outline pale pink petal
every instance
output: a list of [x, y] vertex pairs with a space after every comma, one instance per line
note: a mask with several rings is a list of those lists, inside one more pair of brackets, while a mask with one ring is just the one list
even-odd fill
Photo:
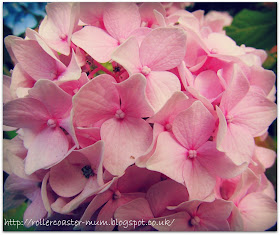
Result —
[[230, 228], [230, 231], [244, 231], [244, 225], [243, 220], [239, 211], [237, 207], [234, 204], [232, 211], [232, 212], [229, 218], [228, 219], [229, 224]]
[[103, 17], [104, 23], [106, 29], [112, 37], [116, 39], [122, 44], [122, 40], [127, 39], [131, 32], [140, 27], [140, 24], [141, 20], [139, 11], [138, 6], [134, 3], [126, 3], [122, 2], [124, 3], [111, 3], [106, 6]]
[[48, 190], [47, 185], [49, 179], [50, 173], [51, 172], [47, 172], [43, 179], [42, 183], [41, 190], [42, 199], [44, 206], [48, 213], [48, 217], [51, 216], [52, 212], [51, 205], [52, 201], [49, 200]]
[[270, 149], [262, 147], [256, 146], [255, 151], [255, 155], [260, 162], [262, 163], [265, 168], [269, 168], [272, 167], [275, 161], [276, 157], [276, 152]]
[[218, 95], [222, 93], [223, 89], [223, 88], [216, 73], [214, 71], [210, 70], [206, 70], [206, 71], [199, 73], [199, 75], [195, 78], [194, 85], [194, 86], [200, 93], [201, 94], [212, 102]]
[[239, 165], [245, 162], [250, 162], [250, 160], [253, 154], [254, 148], [254, 140], [252, 136], [248, 130], [238, 125], [236, 125], [232, 123], [230, 123], [227, 129], [226, 134], [223, 139], [221, 144], [218, 148], [218, 150], [225, 152], [226, 152], [227, 156], [236, 164]]
[[99, 22], [102, 22], [103, 20], [103, 13], [106, 6], [106, 3], [102, 2], [81, 2], [80, 5], [80, 19], [85, 23], [91, 25], [97, 26]]
[[159, 26], [164, 27], [166, 27], [166, 22], [165, 18], [161, 13], [156, 10], [153, 11], [157, 22]]
[[247, 94], [229, 113], [233, 118], [232, 121], [235, 124], [247, 129], [254, 137], [258, 136], [262, 132], [274, 121], [277, 115], [277, 111], [276, 107], [277, 107], [275, 103], [269, 100], [256, 90], [252, 86]]
[[[47, 212], [44, 206], [41, 195], [41, 191], [42, 190], [38, 189], [35, 197], [32, 201], [32, 202], [27, 208], [24, 213], [23, 217], [23, 221], [38, 221], [46, 216]], [[32, 225], [32, 223], [28, 223], [24, 225], [27, 227], [31, 227]]]
[[139, 46], [140, 46], [143, 40], [152, 30], [153, 29], [145, 27], [141, 27], [136, 29], [130, 34], [130, 37], [135, 37], [137, 39]]
[[54, 166], [50, 169], [50, 177], [49, 181], [52, 188], [59, 196], [66, 197], [71, 197], [76, 195], [82, 191], [86, 184], [87, 180], [87, 178], [83, 175], [82, 168], [80, 165], [75, 165], [71, 164], [68, 160], [68, 158], [65, 159], [65, 160]]
[[197, 211], [197, 215], [201, 220], [201, 224], [202, 226], [207, 228], [207, 230], [212, 231], [229, 231], [229, 225], [227, 221], [231, 213], [233, 207], [233, 203], [232, 202], [228, 202], [220, 199], [217, 199], [213, 202], [208, 202], [202, 203], [199, 207]]
[[[141, 45], [139, 53], [141, 62], [143, 66], [149, 67], [152, 71], [163, 71], [171, 69], [177, 66], [182, 62], [185, 55], [186, 49], [186, 36], [183, 30], [178, 28], [159, 28], [154, 30], [146, 36]], [[158, 43], [160, 40], [160, 44]]]
[[154, 3], [150, 2], [143, 2], [139, 8], [139, 11], [141, 16], [142, 24], [145, 23], [147, 27], [151, 27], [153, 24], [157, 24], [157, 22], [156, 18], [154, 14], [154, 10], [155, 10], [160, 13], [161, 13], [164, 17], [166, 13], [164, 8], [161, 3], [157, 2]]
[[72, 97], [60, 88], [53, 82], [46, 80], [41, 80], [37, 82], [36, 83], [33, 88], [29, 90], [29, 95], [33, 98], [38, 100], [44, 104], [44, 105], [52, 116], [52, 117], [57, 118], [63, 118], [68, 116], [71, 108], [72, 106]]
[[146, 165], [147, 169], [160, 172], [164, 174], [174, 180], [178, 182], [183, 184], [184, 180], [183, 177], [183, 173], [184, 163], [186, 159], [186, 154], [187, 150], [179, 144], [169, 132], [162, 132], [159, 136], [157, 142], [157, 146], [155, 152], [152, 156], [148, 161]]
[[148, 103], [145, 93], [146, 84], [146, 80], [144, 76], [141, 74], [136, 74], [134, 75], [133, 75], [128, 79], [116, 85], [120, 95], [121, 101], [121, 108], [123, 112], [127, 115], [134, 117], [148, 117], [152, 115], [153, 113], [153, 109]]
[[4, 104], [13, 99], [12, 95], [10, 91], [11, 81], [11, 77], [4, 75], [3, 76], [3, 102]]
[[184, 93], [180, 91], [175, 91], [171, 97], [159, 111], [154, 115], [147, 120], [150, 123], [158, 123], [164, 126], [168, 124], [172, 125], [173, 121], [178, 114], [182, 111], [188, 108], [192, 103]]
[[239, 203], [238, 208], [240, 210], [244, 223], [244, 230], [247, 231], [263, 231], [270, 228], [271, 227], [276, 223], [277, 219], [277, 205], [275, 201], [269, 197], [262, 193], [252, 193], [248, 195]]
[[37, 170], [50, 167], [55, 164], [63, 160], [66, 156], [69, 147], [69, 143], [67, 138], [63, 132], [59, 127], [53, 128], [47, 127], [41, 131], [36, 137], [30, 147], [26, 159], [25, 166], [25, 170], [27, 174], [31, 174]]
[[65, 65], [60, 62], [60, 63], [45, 52], [41, 46], [36, 41], [32, 40], [16, 40], [12, 47], [13, 53], [14, 51], [15, 56], [20, 63], [23, 70], [27, 72], [32, 78], [36, 80], [43, 79], [53, 80], [57, 78], [61, 72], [65, 69]]
[[172, 96], [174, 92], [182, 90], [181, 89], [181, 87], [180, 82], [177, 76], [172, 73], [165, 71], [153, 71], [148, 74], [147, 80], [146, 93], [148, 100], [154, 109], [155, 113], [156, 112], [160, 109], [161, 109], [168, 99]]
[[154, 216], [156, 217], [163, 216], [163, 213], [166, 212], [166, 207], [169, 206], [176, 206], [183, 202], [188, 200], [188, 192], [185, 186], [176, 182], [172, 180], [168, 179], [169, 180], [162, 181], [158, 183], [151, 186], [146, 195], [146, 199], [148, 200], [149, 204]]
[[[144, 154], [149, 147], [152, 142], [152, 129], [149, 124], [142, 119], [135, 118], [131, 117], [126, 117], [122, 120], [115, 118], [110, 119], [103, 123], [101, 127], [101, 139], [105, 142], [105, 146], [104, 166], [110, 173], [114, 175], [118, 175], [122, 174], [127, 167], [135, 162], [137, 158]], [[131, 141], [126, 141], [129, 139]]]
[[137, 39], [135, 37], [131, 37], [123, 43], [114, 51], [112, 55], [112, 59], [123, 66], [127, 71], [130, 75], [141, 72], [142, 66], [139, 57], [139, 47]]
[[18, 37], [13, 35], [9, 35], [4, 38], [4, 43], [7, 50], [11, 58], [11, 59], [14, 64], [17, 64], [18, 62], [16, 58], [12, 49], [12, 45], [13, 45], [15, 40], [24, 40], [20, 37]]
[[157, 123], [154, 123], [153, 128], [153, 141], [149, 148], [144, 155], [138, 158], [137, 159], [135, 163], [138, 167], [146, 167], [146, 164], [149, 159], [153, 154], [156, 148], [156, 147], [158, 136], [161, 132], [165, 131], [165, 127]]
[[249, 84], [248, 80], [245, 75], [237, 64], [234, 64], [233, 74], [231, 80], [231, 81], [225, 92], [223, 93], [220, 105], [221, 110], [226, 114], [226, 113], [232, 109], [242, 100], [249, 90]]
[[88, 128], [83, 128], [79, 127], [75, 129], [75, 133], [77, 137], [78, 142], [82, 149], [90, 145], [95, 143], [96, 142], [101, 139], [100, 132], [100, 128], [96, 127]]
[[103, 30], [99, 28], [92, 26], [85, 26], [84, 28], [78, 31], [73, 34], [72, 39], [73, 43], [80, 47], [96, 60], [101, 63], [105, 63], [111, 59], [111, 55], [118, 45], [118, 44], [117, 40], [113, 38]]
[[120, 107], [119, 95], [116, 86], [112, 83], [116, 83], [115, 82], [114, 78], [106, 74], [97, 76], [80, 89], [73, 99], [74, 120], [77, 126], [84, 127], [90, 127], [95, 123], [99, 121], [104, 121], [114, 116], [116, 112]]
[[58, 80], [59, 83], [67, 81], [78, 80], [81, 76], [81, 69], [79, 65], [78, 64], [76, 56], [72, 48], [72, 55], [71, 60], [68, 66], [65, 71], [61, 74], [59, 75]]
[[135, 220], [136, 224], [125, 226], [118, 226], [118, 230], [121, 231], [130, 231], [136, 229], [138, 225], [138, 221], [142, 220], [147, 221], [152, 218], [154, 218], [154, 216], [150, 208], [149, 204], [147, 200], [143, 198], [138, 198], [136, 199], [131, 201], [123, 205], [118, 208], [117, 209], [114, 214], [114, 218], [119, 221], [123, 221], [127, 220], [127, 221], [131, 220]]
[[223, 153], [217, 150], [216, 148], [216, 144], [212, 141], [208, 141], [200, 147], [197, 151], [199, 155], [198, 160], [206, 169], [214, 175], [216, 175], [222, 178], [232, 178], [240, 174], [245, 170], [247, 169], [248, 165], [248, 163], [244, 163], [238, 166], [234, 164], [232, 160]]
[[214, 131], [215, 123], [214, 117], [212, 115], [205, 107], [200, 101], [195, 101], [191, 106], [191, 107], [177, 115], [173, 123], [173, 132], [179, 142], [186, 148], [195, 150], [207, 141]]
[[189, 193], [189, 200], [197, 199], [201, 199], [202, 200], [208, 196], [213, 191], [215, 186], [216, 180], [215, 176], [210, 173], [197, 159], [188, 159], [184, 162], [183, 169], [183, 175], [184, 181]]
[[20, 98], [11, 101], [4, 105], [3, 114], [3, 124], [8, 126], [17, 127], [22, 128], [20, 127], [27, 128], [42, 127], [47, 121], [50, 117], [50, 115], [47, 110], [41, 102], [35, 99], [31, 98]]

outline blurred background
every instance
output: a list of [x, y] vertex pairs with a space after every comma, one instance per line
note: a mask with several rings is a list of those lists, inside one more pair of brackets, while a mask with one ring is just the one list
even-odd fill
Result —
[[[232, 25], [225, 28], [227, 35], [234, 39], [238, 45], [244, 44], [248, 46], [266, 50], [268, 57], [262, 67], [272, 70], [277, 74], [277, 31], [276, 27], [277, 17], [276, 8], [277, 10], [277, 3], [263, 2], [265, 3], [225, 2], [198, 2], [196, 3], [187, 3], [185, 9], [191, 12], [198, 10], [204, 10], [206, 15], [210, 11], [227, 11], [233, 18]], [[3, 46], [4, 44], [4, 38], [9, 35], [14, 35], [24, 38], [26, 28], [36, 29], [46, 14], [45, 10], [46, 2], [3, 2]], [[270, 137], [266, 141], [261, 143], [257, 138], [256, 143], [273, 150], [277, 151], [277, 123], [275, 119], [269, 130]], [[4, 219], [14, 219], [22, 220], [24, 212], [27, 206], [27, 202], [16, 208], [8, 211], [4, 213]], [[8, 53], [4, 45], [3, 66], [3, 74], [10, 76], [10, 71], [14, 66]], [[275, 190], [277, 185], [277, 159], [274, 166], [266, 171], [267, 176], [274, 186]], [[23, 226], [4, 226], [4, 231], [21, 231], [34, 230], [34, 228], [27, 229]], [[17, 134], [13, 131], [3, 132], [3, 138], [7, 139], [11, 139]], [[277, 225], [268, 230], [277, 231]], [[3, 179], [5, 181], [8, 175], [4, 172]]]

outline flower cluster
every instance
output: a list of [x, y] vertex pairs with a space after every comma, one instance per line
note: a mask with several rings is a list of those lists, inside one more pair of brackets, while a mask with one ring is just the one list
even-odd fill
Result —
[[[206, 16], [201, 9], [191, 13], [167, 4], [155, 3], [49, 3], [46, 7], [47, 15], [41, 23], [38, 31], [26, 29], [26, 38], [11, 36], [5, 37], [5, 44], [15, 65], [11, 78], [4, 75], [4, 130], [17, 130], [18, 135], [11, 140], [4, 140], [4, 169], [9, 175], [5, 183], [4, 210], [15, 207], [28, 198], [31, 202], [24, 214], [24, 219], [36, 220], [47, 217], [71, 215], [82, 220], [108, 221], [112, 219], [156, 221], [144, 227], [118, 226], [118, 230], [199, 231], [211, 230], [234, 231], [264, 231], [275, 224], [277, 215], [274, 188], [265, 175], [265, 170], [273, 165], [276, 155], [272, 150], [256, 145], [256, 138], [260, 143], [267, 138], [269, 125], [276, 119], [275, 88], [275, 73], [261, 67], [266, 57], [265, 51], [238, 45], [224, 33], [223, 26], [230, 25], [232, 18], [227, 13], [209, 12]], [[114, 225], [100, 223], [93, 228], [81, 224], [74, 229], [114, 230]], [[164, 225], [164, 219], [175, 220], [171, 225]]]

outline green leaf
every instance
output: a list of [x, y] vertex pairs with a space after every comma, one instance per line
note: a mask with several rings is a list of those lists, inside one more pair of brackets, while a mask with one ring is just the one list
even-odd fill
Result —
[[277, 40], [276, 21], [276, 10], [265, 12], [254, 11], [246, 9], [244, 9], [235, 16], [231, 25], [232, 26], [225, 27], [226, 32], [228, 36], [235, 40], [238, 45], [244, 44], [249, 47], [254, 47], [260, 49], [270, 50], [276, 44]]
[[13, 139], [16, 135], [17, 137], [17, 135], [16, 131], [4, 131], [4, 139]]

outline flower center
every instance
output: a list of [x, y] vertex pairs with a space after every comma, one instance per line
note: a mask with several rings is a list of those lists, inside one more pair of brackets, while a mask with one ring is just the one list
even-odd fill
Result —
[[190, 224], [193, 226], [197, 226], [200, 222], [200, 218], [198, 216], [194, 216], [190, 221]]
[[151, 71], [151, 69], [149, 67], [145, 66], [144, 66], [141, 71], [141, 73], [145, 75], [145, 76], [149, 74]]
[[197, 151], [195, 150], [189, 150], [187, 154], [187, 157], [191, 159], [197, 157]]
[[118, 190], [114, 192], [113, 198], [115, 199], [119, 199], [121, 196], [121, 192], [120, 194], [119, 190]]
[[60, 34], [59, 38], [64, 41], [66, 41], [67, 37], [67, 35], [63, 33], [61, 34]]
[[90, 176], [94, 176], [94, 173], [90, 165], [87, 165], [85, 166], [81, 169], [83, 173], [83, 175], [86, 176], [84, 177], [88, 179]]
[[169, 131], [172, 129], [172, 125], [169, 123], [168, 122], [165, 126], [165, 128], [168, 132]]
[[115, 117], [118, 119], [123, 119], [125, 117], [125, 113], [120, 109], [118, 109], [115, 114]]
[[57, 121], [54, 119], [50, 119], [47, 121], [47, 125], [52, 128], [55, 128], [57, 125]]
[[226, 118], [227, 123], [231, 123], [233, 120], [233, 116], [231, 115], [227, 115]]

